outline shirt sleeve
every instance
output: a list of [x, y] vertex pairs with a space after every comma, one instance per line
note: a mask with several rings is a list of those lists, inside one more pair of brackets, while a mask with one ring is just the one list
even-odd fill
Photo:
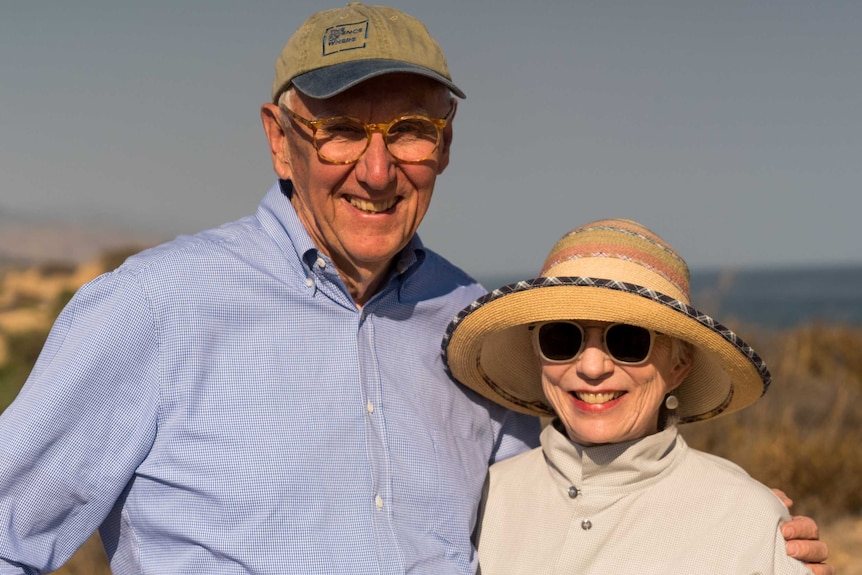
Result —
[[34, 368], [17, 398], [0, 416], [0, 574], [55, 570], [61, 566], [105, 519], [150, 448], [156, 433], [159, 400], [159, 362], [157, 325], [145, 293], [134, 274], [115, 272], [100, 277], [80, 289], [55, 322]]
[[496, 421], [501, 421], [501, 426], [496, 445], [488, 465], [529, 450], [539, 445], [539, 437], [541, 430], [540, 418], [515, 412], [498, 405], [492, 404], [492, 415]]

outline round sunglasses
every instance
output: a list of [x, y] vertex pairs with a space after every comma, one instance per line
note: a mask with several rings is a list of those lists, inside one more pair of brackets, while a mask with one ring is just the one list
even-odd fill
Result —
[[[585, 329], [580, 323], [573, 321], [552, 321], [534, 325], [533, 331], [536, 348], [543, 359], [550, 363], [568, 363], [574, 361], [581, 353], [585, 345], [586, 337]], [[649, 329], [622, 323], [614, 323], [603, 328], [602, 340], [607, 353], [616, 363], [627, 365], [638, 365], [646, 362], [651, 352], [656, 333]]]

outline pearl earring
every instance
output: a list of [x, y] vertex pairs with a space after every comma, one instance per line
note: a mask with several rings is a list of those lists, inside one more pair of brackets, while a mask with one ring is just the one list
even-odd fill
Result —
[[665, 400], [665, 404], [666, 408], [670, 410], [674, 410], [678, 408], [679, 404], [679, 400], [675, 395], [669, 394]]

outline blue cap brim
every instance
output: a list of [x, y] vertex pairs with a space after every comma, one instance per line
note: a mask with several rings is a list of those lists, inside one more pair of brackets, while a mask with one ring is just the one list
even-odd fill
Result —
[[462, 99], [467, 96], [449, 79], [424, 67], [400, 61], [381, 59], [368, 59], [351, 61], [320, 68], [294, 77], [291, 82], [299, 91], [308, 96], [318, 99], [325, 99], [336, 95], [362, 82], [375, 77], [392, 73], [407, 73], [421, 75], [435, 80], [448, 87], [451, 92]]

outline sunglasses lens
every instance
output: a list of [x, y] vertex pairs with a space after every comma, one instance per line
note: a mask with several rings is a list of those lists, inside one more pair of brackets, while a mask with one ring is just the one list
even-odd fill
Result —
[[546, 359], [553, 361], [568, 361], [575, 357], [581, 349], [583, 339], [583, 335], [580, 329], [576, 324], [564, 322], [553, 322], [544, 324], [539, 327], [538, 340], [540, 350]]
[[651, 347], [651, 332], [645, 328], [624, 324], [617, 324], [610, 327], [607, 331], [605, 337], [607, 349], [610, 355], [618, 361], [626, 363], [640, 363], [648, 357]]

